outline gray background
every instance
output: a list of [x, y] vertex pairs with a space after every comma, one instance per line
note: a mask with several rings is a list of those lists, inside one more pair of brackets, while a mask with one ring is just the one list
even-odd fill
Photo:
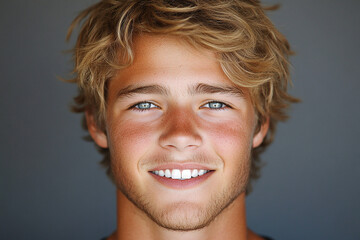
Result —
[[[73, 39], [69, 45], [64, 40], [67, 28], [77, 12], [95, 1], [91, 0], [40, 0], [24, 1], [0, 1], [0, 78], [0, 235], [0, 239], [98, 239], [111, 233], [115, 227], [115, 189], [105, 175], [103, 170], [98, 164], [100, 156], [90, 143], [85, 142], [80, 138], [86, 134], [80, 127], [80, 116], [68, 112], [68, 106], [76, 92], [75, 86], [58, 81], [55, 76], [66, 76], [71, 69], [70, 56], [61, 52], [72, 47]], [[303, 103], [293, 106], [291, 113], [292, 117], [287, 123], [279, 125], [276, 141], [263, 157], [266, 163], [262, 176], [255, 186], [254, 192], [247, 198], [248, 225], [257, 232], [271, 236], [278, 240], [292, 239], [296, 240], [311, 239], [360, 239], [360, 190], [359, 186], [360, 174], [359, 120], [360, 54], [360, 0], [278, 0], [282, 5], [281, 9], [270, 14], [271, 19], [288, 38], [297, 53], [292, 59], [294, 87], [291, 91], [294, 95], [303, 99]]]

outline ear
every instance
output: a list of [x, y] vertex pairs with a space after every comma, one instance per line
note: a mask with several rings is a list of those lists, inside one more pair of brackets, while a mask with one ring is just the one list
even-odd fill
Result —
[[86, 121], [88, 130], [92, 138], [95, 142], [96, 144], [102, 148], [107, 148], [108, 146], [107, 137], [105, 133], [97, 126], [94, 116], [89, 110], [86, 110], [85, 113]]
[[269, 127], [269, 117], [267, 117], [266, 120], [261, 126], [258, 132], [256, 132], [253, 138], [253, 145], [252, 143], [253, 148], [260, 146], [264, 139], [268, 131]]

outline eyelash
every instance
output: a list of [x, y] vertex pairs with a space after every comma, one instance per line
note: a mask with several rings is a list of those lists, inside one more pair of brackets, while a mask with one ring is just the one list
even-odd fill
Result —
[[[201, 108], [205, 108], [204, 105], [205, 107], [205, 105], [209, 105], [209, 107], [206, 107], [207, 108], [209, 108], [209, 109], [218, 111], [228, 109], [226, 108], [231, 108], [230, 106], [220, 101], [213, 101], [215, 100], [208, 102], [201, 106]], [[210, 105], [211, 104], [214, 103], [221, 104], [221, 107], [219, 108], [210, 108]]]
[[[151, 105], [155, 106], [156, 108], [160, 108], [153, 103], [145, 101], [142, 102], [140, 102], [133, 105], [128, 109], [131, 109], [132, 110], [141, 112], [150, 110], [152, 108]], [[148, 104], [150, 105], [150, 108], [148, 108], [142, 109], [138, 107], [141, 104]]]
[[[146, 101], [142, 101], [144, 102], [140, 102], [133, 105], [128, 109], [130, 109], [134, 111], [138, 111], [140, 112], [147, 111], [153, 108], [160, 108], [153, 103]], [[201, 108], [207, 108], [213, 110], [219, 111], [220, 110], [224, 110], [228, 108], [232, 108], [230, 106], [224, 103], [219, 101], [213, 101], [215, 100], [211, 101], [210, 101], [201, 106]], [[213, 103], [217, 103], [222, 105], [222, 107], [218, 108], [210, 108], [210, 104], [212, 104]], [[150, 106], [150, 108], [142, 108], [144, 109], [139, 108], [140, 103], [141, 104], [149, 104]], [[209, 107], [204, 107], [205, 105], [209, 105]], [[151, 107], [151, 105], [155, 106], [156, 107]]]

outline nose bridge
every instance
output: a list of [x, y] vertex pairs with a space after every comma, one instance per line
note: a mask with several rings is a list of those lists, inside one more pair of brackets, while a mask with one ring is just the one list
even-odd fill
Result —
[[161, 135], [159, 140], [160, 144], [163, 148], [171, 149], [175, 149], [181, 151], [191, 149], [195, 149], [201, 145], [201, 138], [199, 134], [198, 129], [196, 122], [196, 116], [194, 112], [190, 109], [183, 108], [177, 107], [168, 112], [163, 122], [163, 131]]

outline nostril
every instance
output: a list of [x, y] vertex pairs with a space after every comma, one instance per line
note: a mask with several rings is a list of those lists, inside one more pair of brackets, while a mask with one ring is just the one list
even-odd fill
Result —
[[201, 142], [200, 137], [196, 136], [197, 135], [179, 136], [171, 136], [167, 135], [169, 136], [162, 136], [160, 139], [160, 145], [164, 148], [172, 149], [180, 151], [185, 150], [190, 150], [198, 148], [201, 144]]

